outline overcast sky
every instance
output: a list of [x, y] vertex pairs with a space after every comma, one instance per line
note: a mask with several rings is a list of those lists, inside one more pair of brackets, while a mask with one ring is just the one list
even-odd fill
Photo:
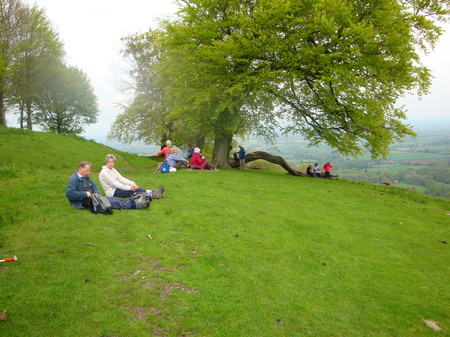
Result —
[[[45, 9], [47, 16], [65, 44], [67, 63], [83, 70], [90, 79], [97, 97], [100, 111], [99, 120], [97, 124], [87, 127], [86, 132], [83, 136], [89, 139], [104, 140], [115, 118], [121, 111], [115, 104], [122, 102], [121, 92], [117, 89], [118, 65], [121, 61], [120, 52], [121, 45], [120, 38], [134, 33], [147, 31], [149, 27], [156, 27], [158, 18], [175, 13], [176, 7], [171, 0], [79, 0], [75, 1], [53, 0], [28, 0], [30, 4], [36, 3], [39, 7]], [[448, 59], [450, 54], [450, 24], [447, 24], [445, 33], [433, 52], [424, 59], [424, 63], [432, 70], [434, 77], [430, 95], [424, 97], [420, 100], [413, 96], [401, 100], [398, 104], [405, 105], [409, 112], [408, 117], [412, 119], [450, 118], [450, 68]], [[11, 117], [7, 120], [12, 120], [17, 117]]]

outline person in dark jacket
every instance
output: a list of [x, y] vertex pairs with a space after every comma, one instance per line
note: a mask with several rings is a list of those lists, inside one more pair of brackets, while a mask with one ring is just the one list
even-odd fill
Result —
[[246, 152], [242, 145], [239, 145], [239, 149], [240, 149], [237, 153], [239, 158], [240, 168], [241, 170], [245, 170], [245, 166]]
[[[90, 198], [93, 193], [99, 193], [99, 189], [89, 176], [91, 172], [92, 164], [86, 161], [83, 161], [79, 163], [77, 171], [69, 178], [66, 190], [66, 196], [73, 207], [80, 209], [84, 209], [88, 198]], [[145, 194], [141, 194], [141, 197], [134, 200], [128, 199], [123, 199], [115, 197], [106, 197], [110, 202], [113, 209], [137, 209], [149, 207], [149, 201], [145, 199]]]

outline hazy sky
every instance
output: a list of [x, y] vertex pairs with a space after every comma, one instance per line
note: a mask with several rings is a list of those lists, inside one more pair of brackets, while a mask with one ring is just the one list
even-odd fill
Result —
[[[97, 124], [87, 127], [84, 137], [99, 140], [104, 140], [115, 118], [121, 111], [115, 104], [122, 101], [121, 93], [117, 88], [118, 66], [121, 61], [120, 51], [121, 45], [120, 38], [134, 33], [147, 31], [149, 27], [156, 27], [158, 18], [175, 13], [176, 7], [171, 0], [129, 0], [125, 1], [111, 0], [81, 0], [75, 1], [53, 0], [28, 0], [30, 4], [36, 3], [40, 8], [44, 8], [48, 17], [64, 42], [67, 55], [66, 59], [68, 64], [76, 66], [84, 71], [90, 79], [97, 97], [100, 111], [100, 116]], [[450, 53], [450, 24], [447, 24], [445, 33], [433, 52], [428, 56], [424, 58], [424, 63], [432, 70], [434, 77], [430, 95], [424, 97], [420, 100], [413, 96], [400, 100], [399, 105], [405, 105], [409, 112], [408, 117], [412, 119], [450, 118], [450, 65], [448, 60]], [[17, 117], [10, 116], [7, 120], [12, 120]]]

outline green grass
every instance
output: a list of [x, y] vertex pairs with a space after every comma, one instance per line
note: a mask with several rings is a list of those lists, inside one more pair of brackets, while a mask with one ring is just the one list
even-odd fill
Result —
[[[0, 258], [17, 256], [20, 261], [0, 264], [0, 314], [6, 310], [6, 319], [0, 321], [0, 336], [433, 336], [437, 334], [423, 324], [422, 318], [437, 321], [444, 331], [436, 335], [446, 335], [450, 326], [448, 313], [449, 293], [448, 245], [440, 241], [448, 241], [450, 202], [394, 187], [373, 185], [369, 183], [294, 177], [279, 171], [262, 170], [206, 172], [180, 170], [170, 174], [152, 174], [153, 169], [125, 170], [123, 174], [147, 189], [165, 185], [167, 197], [152, 202], [150, 209], [115, 211], [112, 216], [96, 215], [72, 208], [64, 197], [66, 182], [79, 160], [85, 159], [93, 162], [97, 170], [91, 176], [98, 183], [98, 171], [108, 150], [98, 144], [78, 138], [0, 129]], [[148, 167], [149, 159], [121, 153], [128, 163], [137, 163], [137, 167]]]

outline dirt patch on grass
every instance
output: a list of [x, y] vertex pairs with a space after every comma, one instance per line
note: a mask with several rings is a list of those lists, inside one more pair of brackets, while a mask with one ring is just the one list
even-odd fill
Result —
[[185, 292], [191, 294], [196, 294], [199, 292], [195, 290], [180, 283], [176, 283], [170, 284], [170, 283], [165, 285], [162, 289], [162, 293], [160, 296], [161, 298], [166, 299], [173, 293], [181, 292]]
[[131, 310], [135, 316], [136, 319], [139, 320], [144, 320], [146, 317], [150, 308], [148, 307], [135, 307], [131, 309]]
[[145, 271], [141, 269], [137, 269], [128, 275], [119, 277], [120, 280], [127, 280], [136, 276], [139, 274], [144, 272]]
[[179, 282], [177, 283], [170, 283], [160, 284], [152, 282], [143, 282], [142, 286], [149, 289], [154, 295], [159, 297], [163, 299], [167, 299], [172, 294], [180, 292], [185, 292], [191, 294], [197, 294], [198, 291], [183, 284]]

